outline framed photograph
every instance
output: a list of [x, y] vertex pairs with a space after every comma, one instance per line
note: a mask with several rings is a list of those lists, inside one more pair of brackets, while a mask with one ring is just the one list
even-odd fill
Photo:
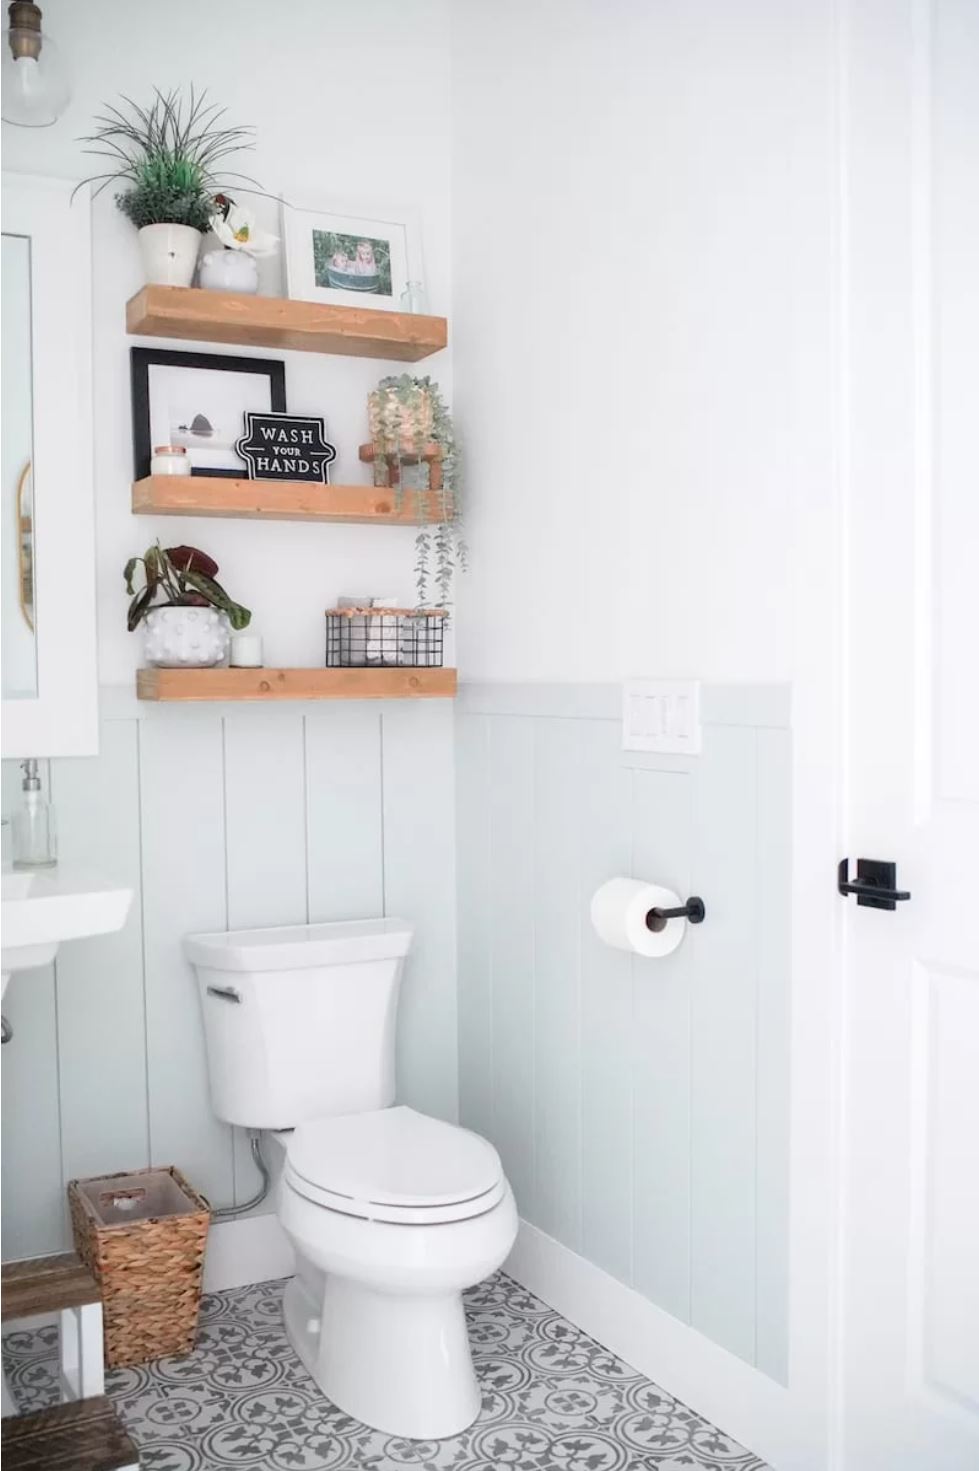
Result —
[[178, 445], [186, 449], [192, 474], [234, 478], [247, 476], [247, 469], [234, 447], [246, 429], [246, 413], [286, 412], [284, 361], [280, 360], [140, 348], [131, 348], [134, 469], [136, 480], [149, 476], [153, 446]]
[[287, 295], [293, 299], [392, 311], [401, 311], [401, 298], [409, 280], [421, 278], [420, 249], [413, 224], [405, 219], [303, 209], [282, 202], [282, 233]]

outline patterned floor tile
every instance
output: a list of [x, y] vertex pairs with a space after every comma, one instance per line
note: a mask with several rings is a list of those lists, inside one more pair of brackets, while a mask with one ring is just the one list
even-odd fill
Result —
[[[498, 1273], [466, 1294], [466, 1309], [483, 1406], [478, 1422], [461, 1435], [440, 1441], [413, 1441], [382, 1434], [351, 1419], [323, 1396], [290, 1347], [282, 1325], [282, 1282], [270, 1282], [204, 1297], [199, 1340], [194, 1354], [107, 1372], [106, 1387], [140, 1452], [144, 1471], [226, 1471], [233, 1467], [295, 1471], [510, 1471], [767, 1471], [761, 1461], [653, 1384], [509, 1278]], [[58, 1402], [57, 1331], [47, 1328], [30, 1332], [16, 1329], [3, 1338], [4, 1365], [21, 1411]]]

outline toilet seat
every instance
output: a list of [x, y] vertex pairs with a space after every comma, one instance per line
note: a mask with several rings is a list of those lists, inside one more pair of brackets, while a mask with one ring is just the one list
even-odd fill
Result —
[[505, 1195], [507, 1187], [498, 1153], [488, 1141], [462, 1128], [402, 1106], [305, 1122], [297, 1127], [288, 1143], [284, 1179], [291, 1188], [313, 1203], [348, 1216], [405, 1225], [431, 1225], [468, 1220], [491, 1210]]

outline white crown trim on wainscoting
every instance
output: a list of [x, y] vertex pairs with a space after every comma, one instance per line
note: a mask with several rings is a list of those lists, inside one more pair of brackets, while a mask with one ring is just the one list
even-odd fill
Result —
[[581, 1329], [669, 1393], [777, 1468], [808, 1465], [806, 1450], [799, 1442], [799, 1427], [788, 1390], [530, 1224], [521, 1219], [518, 1240], [502, 1269]]

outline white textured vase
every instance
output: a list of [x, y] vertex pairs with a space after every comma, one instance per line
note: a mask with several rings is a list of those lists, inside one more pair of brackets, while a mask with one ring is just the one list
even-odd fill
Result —
[[191, 226], [161, 223], [144, 226], [139, 231], [139, 241], [146, 283], [188, 287], [192, 282], [202, 237], [199, 231]]
[[144, 620], [144, 657], [149, 666], [168, 668], [211, 667], [221, 662], [228, 650], [230, 641], [230, 625], [226, 615], [211, 607], [164, 606], [150, 610]]
[[255, 294], [258, 289], [258, 272], [255, 258], [243, 251], [225, 248], [205, 252], [201, 257], [199, 271], [199, 286], [205, 289], [232, 292], [242, 294]]

